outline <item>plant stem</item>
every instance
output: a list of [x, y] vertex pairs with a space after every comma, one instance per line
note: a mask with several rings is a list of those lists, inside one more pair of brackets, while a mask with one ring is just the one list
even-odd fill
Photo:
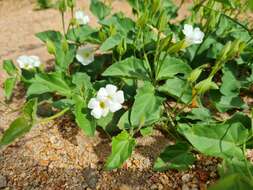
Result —
[[48, 122], [57, 118], [63, 115], [68, 111], [69, 111], [70, 108], [66, 108], [61, 111], [50, 117], [45, 118], [38, 121], [37, 123], [39, 124], [43, 123]]
[[64, 37], [66, 34], [65, 27], [65, 23], [64, 12], [61, 12], [62, 25], [63, 29]]
[[243, 151], [245, 164], [247, 171], [252, 182], [253, 178], [253, 177], [249, 167], [247, 158], [246, 157], [246, 142], [244, 142], [243, 147]]

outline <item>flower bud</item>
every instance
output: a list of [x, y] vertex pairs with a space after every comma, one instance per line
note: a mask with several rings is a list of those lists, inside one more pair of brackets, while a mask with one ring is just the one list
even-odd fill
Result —
[[212, 89], [218, 89], [218, 87], [216, 83], [212, 82], [212, 78], [210, 77], [198, 83], [195, 87], [196, 90], [198, 94], [202, 95], [206, 93], [208, 91]]
[[188, 82], [192, 83], [196, 82], [199, 77], [201, 74], [203, 70], [203, 69], [207, 67], [207, 65], [203, 65], [199, 67], [198, 67], [191, 72], [187, 80], [188, 80]]
[[57, 4], [58, 6], [58, 10], [63, 13], [64, 12], [65, 12], [67, 8], [65, 0], [58, 0]]
[[76, 0], [67, 0], [67, 6], [73, 9], [74, 8], [76, 4]]
[[169, 48], [168, 53], [171, 54], [176, 53], [183, 49], [187, 46], [185, 40], [182, 40], [174, 44]]
[[49, 53], [51, 54], [55, 54], [56, 53], [56, 49], [54, 43], [50, 40], [48, 39], [46, 42], [46, 46]]
[[160, 30], [158, 31], [164, 31], [165, 30], [168, 23], [167, 16], [167, 15], [165, 11], [163, 11], [160, 15], [158, 22], [158, 26], [156, 27]]

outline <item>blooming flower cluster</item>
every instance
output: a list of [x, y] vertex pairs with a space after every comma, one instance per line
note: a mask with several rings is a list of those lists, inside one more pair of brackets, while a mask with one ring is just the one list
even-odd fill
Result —
[[92, 110], [91, 113], [91, 115], [95, 117], [96, 119], [100, 119], [102, 117], [106, 117], [109, 112], [111, 112], [113, 113], [121, 109], [124, 102], [124, 94], [122, 90], [117, 90], [117, 87], [111, 84], [109, 84], [104, 87], [100, 88], [95, 98], [91, 98], [88, 104], [88, 108]]
[[186, 41], [188, 44], [189, 45], [194, 44], [198, 44], [202, 43], [204, 37], [204, 33], [199, 29], [201, 28], [195, 27], [197, 28], [193, 28], [193, 26], [188, 24], [185, 24], [184, 27], [183, 32], [185, 36], [186, 40]]
[[89, 16], [84, 13], [86, 12], [80, 11], [76, 11], [75, 14], [75, 18], [77, 21], [79, 25], [84, 25], [89, 23], [90, 21], [90, 20]]
[[77, 51], [76, 58], [81, 64], [85, 66], [88, 65], [94, 61], [94, 53], [93, 53], [94, 51], [92, 47], [86, 46], [82, 46], [80, 47], [79, 47]]
[[21, 55], [23, 56], [19, 56], [17, 59], [17, 63], [18, 63], [20, 68], [23, 69], [28, 69], [26, 70], [32, 69], [36, 67], [39, 67], [41, 65], [40, 58], [37, 56], [33, 56]]

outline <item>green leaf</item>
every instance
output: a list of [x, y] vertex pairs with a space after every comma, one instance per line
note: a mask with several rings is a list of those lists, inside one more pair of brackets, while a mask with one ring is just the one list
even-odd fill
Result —
[[186, 124], [180, 124], [178, 127], [179, 132], [185, 136], [191, 143], [194, 147], [202, 153], [207, 155], [220, 157], [225, 158], [229, 158], [236, 157], [240, 159], [243, 158], [243, 153], [239, 146], [242, 143], [247, 139], [248, 135], [248, 131], [242, 124], [237, 122], [235, 123], [228, 123], [230, 122], [222, 124], [214, 124], [210, 125], [200, 124], [191, 125], [192, 127]]
[[76, 85], [76, 86], [79, 90], [86, 89], [91, 89], [92, 87], [90, 76], [85, 73], [78, 72], [72, 75], [73, 79], [72, 77], [72, 83]]
[[123, 130], [126, 130], [131, 128], [130, 121], [129, 123], [130, 114], [129, 110], [125, 112], [121, 117], [117, 125], [119, 128], [119, 129]]
[[16, 119], [12, 122], [10, 126], [4, 133], [0, 141], [0, 147], [4, 145], [7, 145], [11, 143], [16, 139], [22, 136], [28, 132], [30, 131], [30, 130], [33, 126], [35, 122], [36, 113], [37, 107], [37, 101], [36, 99], [32, 99], [26, 103], [22, 111], [22, 112], [21, 116]]
[[150, 125], [159, 120], [161, 116], [161, 112], [162, 104], [164, 100], [165, 99], [161, 97], [157, 95], [156, 95], [154, 87], [150, 84], [145, 84], [142, 88], [138, 89], [133, 106], [132, 105], [131, 118], [130, 116], [131, 123], [133, 127], [138, 127], [141, 125], [145, 126]]
[[224, 96], [217, 91], [211, 91], [210, 94], [210, 99], [211, 101], [219, 112], [225, 112], [232, 109], [246, 109], [248, 107], [239, 96], [236, 97]]
[[107, 69], [102, 75], [104, 76], [121, 77], [131, 78], [138, 79], [149, 80], [148, 70], [146, 64], [145, 66], [145, 62], [132, 56], [132, 57], [126, 59], [122, 61], [118, 62], [115, 63], [108, 68]]
[[57, 66], [63, 70], [63, 71], [67, 70], [69, 66], [74, 60], [76, 53], [76, 48], [75, 46], [71, 44], [70, 46], [68, 43], [68, 46], [66, 50], [65, 50], [63, 45], [57, 43], [56, 46], [56, 53], [55, 58], [56, 56], [56, 62]]
[[10, 99], [13, 93], [13, 91], [15, 87], [16, 81], [16, 77], [13, 77], [6, 79], [4, 83], [4, 94], [7, 100], [11, 100]]
[[62, 110], [73, 106], [74, 105], [74, 101], [71, 99], [63, 99], [53, 102], [52, 106], [60, 110]]
[[165, 84], [161, 86], [160, 86], [158, 90], [161, 92], [166, 93], [166, 94], [175, 98], [178, 99], [180, 98], [180, 102], [181, 101], [184, 103], [189, 103], [192, 99], [192, 91], [191, 87], [187, 83], [187, 81], [176, 77], [172, 79], [167, 79]]
[[2, 138], [0, 142], [0, 148], [3, 145], [7, 145], [11, 143], [17, 138], [18, 138], [22, 136], [26, 133], [30, 131], [31, 127], [32, 127], [31, 124], [30, 120], [24, 117], [20, 117], [16, 119], [15, 119], [11, 124], [9, 128], [5, 131]]
[[36, 74], [34, 79], [32, 81], [33, 84], [28, 88], [27, 94], [28, 96], [33, 95], [38, 95], [42, 93], [49, 92], [55, 92], [60, 94], [61, 95], [66, 96], [70, 96], [71, 94], [71, 89], [64, 78], [63, 74], [62, 74], [58, 72], [52, 72], [54, 73], [40, 74]]
[[231, 97], [235, 97], [239, 95], [241, 86], [240, 81], [236, 78], [235, 73], [236, 75], [236, 70], [237, 68], [232, 66], [231, 64], [224, 66], [224, 68], [222, 70], [223, 74], [222, 79], [222, 84], [220, 90], [220, 91], [224, 96]]
[[3, 63], [3, 68], [8, 74], [8, 75], [12, 76], [16, 75], [18, 70], [17, 69], [12, 60], [4, 60]]
[[101, 20], [102, 19], [109, 15], [111, 11], [111, 8], [109, 7], [99, 0], [91, 0], [90, 9], [91, 12]]
[[162, 65], [161, 66], [160, 70], [157, 76], [157, 80], [162, 80], [170, 78], [173, 78], [175, 75], [180, 73], [181, 74], [187, 75], [190, 74], [192, 69], [191, 68], [188, 64], [179, 59], [173, 57], [167, 56]]
[[98, 31], [92, 28], [88, 25], [83, 25], [83, 26], [69, 30], [67, 34], [67, 39], [73, 41], [81, 43], [83, 43], [90, 40], [92, 38], [92, 34], [93, 34]]
[[132, 153], [136, 143], [134, 138], [130, 136], [127, 132], [128, 131], [122, 131], [122, 132], [112, 139], [112, 152], [106, 162], [106, 169], [111, 170], [117, 168], [118, 168], [130, 157]]
[[96, 128], [96, 123], [94, 119], [90, 114], [90, 110], [88, 109], [86, 104], [84, 100], [80, 97], [79, 96], [75, 97], [75, 108], [74, 113], [76, 122], [78, 125], [84, 132], [87, 136], [94, 136]]
[[176, 144], [168, 146], [160, 155], [155, 162], [154, 166], [154, 170], [157, 171], [165, 171], [169, 169], [184, 170], [186, 169], [196, 161], [194, 160], [196, 160], [194, 156], [190, 151], [190, 147], [189, 145], [185, 143], [180, 142]]
[[209, 122], [213, 120], [210, 112], [207, 108], [202, 107], [200, 108], [196, 108], [192, 109], [192, 111], [185, 117], [188, 119], [194, 120], [198, 120], [206, 122]]
[[233, 174], [228, 176], [218, 181], [215, 185], [211, 186], [208, 190], [252, 190], [253, 188], [253, 184], [251, 180], [250, 182], [250, 179], [244, 177], [239, 174]]
[[112, 49], [121, 43], [123, 36], [118, 33], [114, 35], [109, 37], [109, 38], [106, 39], [100, 47], [100, 51], [103, 51], [104, 52]]
[[148, 136], [152, 134], [153, 132], [153, 127], [147, 127], [140, 129], [140, 132], [142, 136]]
[[237, 158], [234, 158], [230, 159], [224, 159], [219, 168], [219, 174], [222, 178], [223, 177], [233, 174], [240, 174], [240, 175], [245, 177], [250, 178], [253, 173], [253, 166], [251, 162], [249, 161], [241, 160], [235, 159]]
[[42, 32], [36, 34], [36, 38], [37, 37], [42, 41], [45, 43], [48, 41], [46, 40], [49, 40], [53, 42], [59, 42], [57, 43], [61, 42], [62, 38], [62, 37], [61, 33], [56, 31], [50, 30]]

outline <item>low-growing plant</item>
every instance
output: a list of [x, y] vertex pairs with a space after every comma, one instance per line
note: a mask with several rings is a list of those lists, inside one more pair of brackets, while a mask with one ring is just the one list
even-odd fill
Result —
[[[58, 0], [57, 6], [62, 16], [63, 32], [49, 30], [35, 35], [44, 42], [49, 53], [55, 57], [54, 68], [48, 71], [47, 66], [41, 63], [37, 56], [22, 56], [17, 59], [18, 69], [11, 60], [4, 61], [3, 68], [10, 75], [4, 84], [4, 88], [6, 100], [10, 101], [16, 84], [20, 82], [25, 86], [27, 101], [22, 110], [20, 115], [4, 133], [0, 142], [0, 146], [8, 145], [15, 139], [24, 135], [36, 124], [49, 121], [68, 113], [73, 115], [77, 124], [86, 135], [93, 136], [98, 127], [103, 129], [112, 139], [112, 152], [105, 164], [105, 168], [109, 170], [121, 167], [124, 162], [130, 157], [137, 143], [135, 138], [139, 135], [145, 136], [152, 135], [154, 127], [174, 139], [176, 143], [165, 148], [154, 163], [154, 171], [164, 171], [170, 169], [183, 170], [189, 168], [196, 160], [195, 156], [197, 152], [210, 156], [221, 158], [220, 171], [221, 181], [210, 189], [229, 189], [236, 187], [244, 190], [253, 188], [253, 167], [246, 157], [246, 150], [253, 147], [253, 123], [250, 105], [244, 97], [252, 92], [253, 76], [253, 35], [247, 19], [239, 19], [240, 14], [247, 10], [251, 2], [232, 0], [223, 1], [217, 0], [195, 0], [190, 11], [191, 15], [181, 21], [175, 22], [181, 4], [178, 8], [171, 0], [127, 0], [134, 13], [129, 17], [121, 12], [112, 14], [110, 5], [98, 0], [91, 0], [90, 11], [97, 17], [99, 26], [93, 27], [89, 25], [90, 18], [82, 11], [74, 12], [75, 0]], [[37, 109], [45, 103], [49, 104], [56, 113], [48, 118], [36, 117]], [[72, 13], [72, 17], [67, 28], [65, 24], [64, 14], [69, 9]]]

